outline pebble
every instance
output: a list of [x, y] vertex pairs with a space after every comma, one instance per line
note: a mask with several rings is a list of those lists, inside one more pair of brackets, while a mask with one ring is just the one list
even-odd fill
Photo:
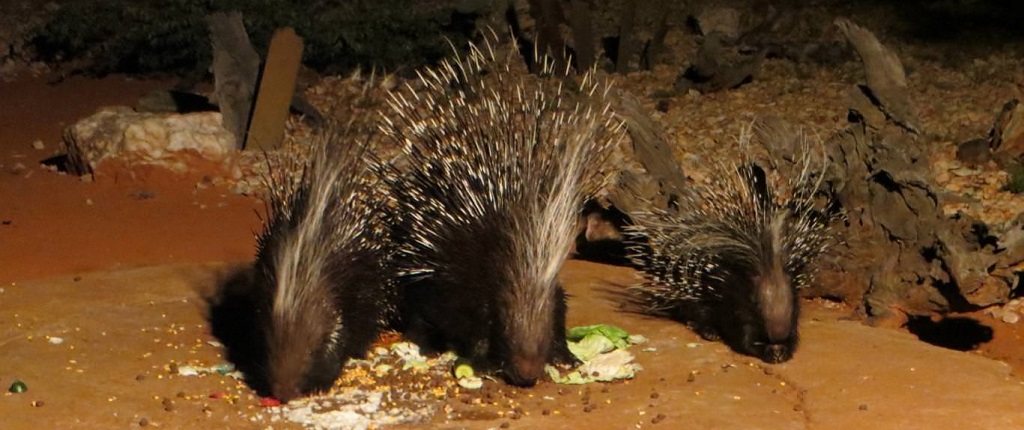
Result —
[[1005, 311], [1001, 318], [1002, 321], [1009, 324], [1016, 324], [1020, 319], [1020, 315], [1015, 312], [1009, 311]]
[[32, 147], [37, 150], [43, 150], [45, 147], [44, 143], [40, 140], [34, 140], [36, 141], [32, 142]]

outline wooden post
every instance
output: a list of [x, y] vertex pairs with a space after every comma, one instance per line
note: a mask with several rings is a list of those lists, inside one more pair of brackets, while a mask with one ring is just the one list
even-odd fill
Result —
[[303, 41], [290, 27], [278, 30], [272, 38], [256, 99], [256, 103], [249, 125], [249, 130], [244, 149], [254, 149], [269, 150], [280, 146], [284, 136], [284, 127], [295, 88], [299, 66], [301, 62], [303, 47]]

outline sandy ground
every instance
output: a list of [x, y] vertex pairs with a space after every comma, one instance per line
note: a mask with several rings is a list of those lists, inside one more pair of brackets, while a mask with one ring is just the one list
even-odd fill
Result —
[[[62, 127], [107, 103], [133, 104], [137, 97], [169, 83], [111, 77], [101, 80], [72, 79], [53, 87], [42, 81], [0, 83], [0, 263], [0, 384], [4, 390], [17, 378], [30, 387], [24, 394], [0, 394], [0, 412], [5, 428], [103, 428], [152, 425], [170, 428], [262, 428], [271, 423], [260, 421], [258, 398], [244, 385], [225, 376], [182, 377], [173, 368], [184, 363], [212, 365], [224, 362], [206, 323], [204, 298], [225, 266], [251, 259], [261, 203], [217, 188], [195, 189], [197, 178], [156, 171], [88, 183], [41, 168], [39, 162], [55, 154]], [[1024, 428], [1024, 386], [1010, 367], [989, 357], [1004, 359], [1019, 369], [1024, 352], [1017, 327], [978, 318], [995, 329], [995, 338], [976, 352], [958, 352], [929, 345], [902, 331], [867, 327], [848, 318], [849, 311], [826, 303], [808, 302], [802, 322], [802, 346], [792, 361], [772, 367], [733, 353], [720, 344], [704, 342], [680, 325], [621, 312], [613, 304], [614, 293], [635, 280], [630, 270], [576, 261], [569, 263], [561, 275], [571, 295], [569, 324], [613, 323], [650, 338], [653, 351], [635, 353], [645, 369], [629, 382], [565, 390], [548, 382], [519, 397], [524, 413], [517, 421], [489, 415], [449, 422], [437, 417], [429, 428], [690, 428]], [[37, 139], [45, 145], [41, 151], [32, 147]]]

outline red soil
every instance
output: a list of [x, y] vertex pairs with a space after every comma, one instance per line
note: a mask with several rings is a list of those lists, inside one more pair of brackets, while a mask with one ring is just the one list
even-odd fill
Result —
[[[116, 268], [173, 263], [248, 260], [254, 253], [254, 232], [261, 223], [255, 211], [263, 206], [255, 199], [236, 195], [223, 188], [197, 189], [194, 185], [202, 179], [204, 172], [181, 175], [158, 169], [136, 171], [136, 175], [101, 178], [94, 182], [84, 182], [75, 176], [54, 173], [40, 166], [42, 161], [59, 153], [59, 139], [63, 128], [106, 105], [134, 105], [139, 97], [151, 91], [171, 87], [167, 81], [142, 81], [113, 76], [102, 79], [71, 78], [54, 86], [41, 79], [0, 84], [0, 177], [0, 285], [28, 279]], [[38, 140], [44, 144], [44, 150], [33, 149], [33, 143]]]

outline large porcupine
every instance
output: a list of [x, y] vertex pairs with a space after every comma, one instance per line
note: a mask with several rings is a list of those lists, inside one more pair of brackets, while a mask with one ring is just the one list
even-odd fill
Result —
[[272, 395], [282, 401], [330, 388], [347, 358], [364, 356], [390, 313], [392, 292], [387, 267], [385, 204], [382, 187], [374, 184], [375, 176], [368, 169], [363, 142], [349, 138], [351, 129], [333, 126], [315, 139], [297, 182], [288, 166], [271, 166], [267, 210], [269, 219], [258, 239], [258, 252], [254, 264], [241, 280], [257, 313], [256, 321], [266, 355], [260, 362], [267, 387]]
[[[768, 174], [754, 162], [719, 167], [722, 177], [708, 184], [693, 183], [671, 210], [632, 214], [636, 225], [630, 227], [629, 235], [638, 244], [632, 247], [634, 263], [639, 266], [646, 280], [637, 290], [642, 305], [649, 311], [687, 322], [708, 340], [722, 340], [739, 352], [755, 356], [769, 363], [785, 362], [792, 357], [798, 342], [797, 324], [799, 309], [797, 291], [813, 282], [814, 260], [834, 242], [830, 224], [840, 215], [828, 194], [822, 187], [823, 172], [812, 168], [812, 152], [800, 135], [799, 175], [780, 191], [781, 178]], [[745, 132], [740, 144], [745, 145], [750, 135]]]
[[391, 102], [395, 118], [386, 120], [382, 130], [403, 148], [404, 162], [388, 165], [387, 174], [399, 217], [395, 230], [401, 300], [400, 311], [407, 337], [433, 349], [451, 349], [484, 370], [497, 371], [511, 384], [531, 387], [543, 373], [545, 364], [576, 362], [565, 342], [565, 295], [557, 276], [571, 248], [582, 203], [599, 185], [604, 176], [598, 173], [607, 149], [618, 142], [622, 132], [606, 101], [608, 87], [597, 84], [591, 74], [583, 75], [581, 86], [566, 90], [567, 74], [554, 72], [549, 59], [535, 57], [543, 75], [556, 76], [559, 84], [513, 71], [514, 51], [501, 58], [496, 52], [492, 40], [479, 46], [471, 45], [467, 57], [456, 57], [420, 74], [419, 92], [410, 87], [393, 95]]

